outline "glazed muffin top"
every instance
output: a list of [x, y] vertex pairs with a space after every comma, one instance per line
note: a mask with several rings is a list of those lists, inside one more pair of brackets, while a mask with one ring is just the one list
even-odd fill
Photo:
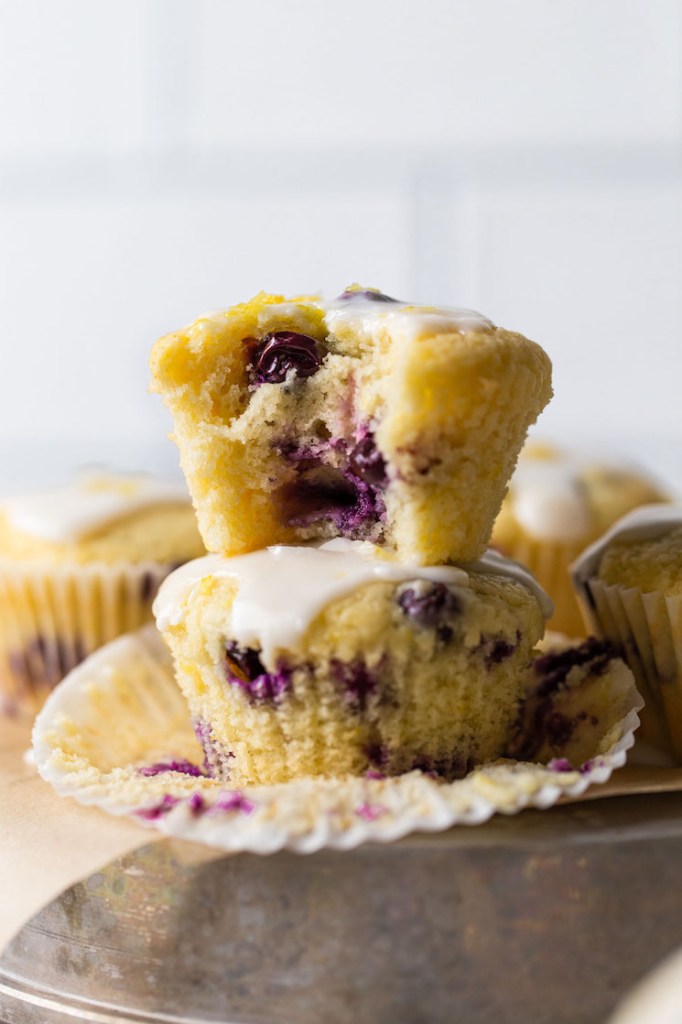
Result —
[[12, 562], [42, 563], [46, 565], [130, 562], [182, 563], [204, 553], [191, 504], [184, 487], [168, 483], [149, 476], [91, 472], [80, 476], [72, 483], [51, 490], [0, 499], [0, 559]]
[[666, 501], [669, 497], [659, 485], [640, 470], [626, 466], [585, 460], [549, 445], [536, 443], [527, 446], [521, 455], [493, 532], [493, 543], [510, 548], [523, 537], [539, 541], [587, 544], [601, 536], [608, 527], [631, 509], [654, 502]]
[[601, 538], [584, 552], [571, 569], [577, 587], [584, 589], [590, 579], [597, 578], [605, 584], [638, 589], [644, 593], [658, 591], [667, 596], [682, 595], [682, 505], [658, 504], [640, 507], [624, 516]]
[[369, 543], [336, 539], [317, 546], [274, 546], [244, 555], [228, 558], [218, 555], [210, 555], [182, 566], [164, 581], [153, 605], [159, 630], [166, 633], [182, 622], [199, 588], [209, 592], [222, 577], [233, 581], [234, 596], [231, 613], [231, 627], [234, 637], [243, 647], [256, 646], [263, 652], [264, 665], [275, 666], [278, 651], [295, 649], [300, 638], [329, 605], [374, 583], [389, 582], [396, 585], [406, 583], [468, 587], [474, 578], [497, 591], [511, 594], [518, 590], [535, 607], [538, 621], [551, 614], [551, 602], [532, 575], [520, 565], [491, 551], [479, 561], [462, 566], [419, 566], [402, 563], [386, 556], [385, 552]]

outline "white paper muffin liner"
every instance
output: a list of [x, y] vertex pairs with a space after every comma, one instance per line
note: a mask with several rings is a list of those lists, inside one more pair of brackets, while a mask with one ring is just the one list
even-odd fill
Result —
[[569, 567], [585, 547], [584, 542], [565, 542], [557, 540], [539, 540], [531, 537], [521, 536], [512, 544], [504, 544], [505, 554], [527, 567], [552, 599], [554, 610], [549, 622], [550, 628], [570, 636], [584, 637], [587, 633], [583, 617], [571, 583]]
[[632, 670], [645, 703], [642, 719], [642, 737], [657, 747], [671, 747], [678, 762], [682, 760], [682, 598], [664, 595], [660, 592], [643, 592], [638, 589], [607, 584], [595, 577], [585, 583], [592, 605], [586, 609], [596, 632], [608, 639], [622, 654]]
[[35, 712], [60, 680], [89, 654], [115, 638], [139, 627], [151, 619], [151, 603], [160, 583], [170, 571], [171, 565], [156, 562], [43, 566], [0, 560], [0, 709], [10, 713]]
[[526, 807], [547, 808], [563, 796], [578, 797], [592, 784], [606, 782], [614, 770], [624, 764], [638, 723], [637, 709], [642, 705], [631, 673], [621, 661], [612, 661], [603, 677], [609, 693], [609, 715], [600, 708], [601, 725], [587, 761], [572, 769], [571, 752], [584, 752], [585, 740], [579, 728], [559, 757], [546, 765], [501, 760], [478, 768], [461, 780], [447, 784], [418, 771], [392, 778], [364, 777], [305, 780], [264, 787], [254, 786], [234, 790], [221, 781], [182, 771], [200, 772], [203, 754], [189, 721], [186, 705], [174, 678], [170, 657], [154, 627], [147, 627], [108, 644], [71, 673], [53, 693], [34, 724], [34, 753], [38, 771], [58, 792], [116, 815], [128, 814], [170, 836], [182, 837], [231, 851], [249, 851], [265, 854], [284, 848], [303, 853], [328, 847], [346, 850], [366, 841], [391, 841], [415, 830], [439, 831], [456, 824], [479, 825], [497, 812], [512, 814]]

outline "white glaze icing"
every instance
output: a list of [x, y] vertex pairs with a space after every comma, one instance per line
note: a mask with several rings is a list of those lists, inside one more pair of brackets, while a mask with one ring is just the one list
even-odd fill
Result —
[[51, 490], [1, 499], [0, 508], [13, 528], [31, 536], [53, 543], [65, 543], [76, 542], [120, 519], [152, 506], [174, 504], [189, 504], [189, 497], [184, 487], [141, 475], [122, 475], [106, 473], [87, 473], [70, 484]]
[[211, 555], [189, 562], [170, 575], [161, 586], [153, 607], [159, 630], [164, 631], [180, 621], [197, 585], [206, 577], [233, 578], [239, 583], [231, 612], [231, 634], [242, 647], [261, 647], [263, 664], [273, 670], [277, 651], [291, 649], [322, 609], [332, 601], [374, 581], [406, 582], [419, 579], [463, 586], [468, 586], [468, 570], [508, 576], [527, 586], [540, 600], [546, 615], [551, 614], [551, 602], [526, 570], [494, 552], [488, 552], [481, 561], [466, 567], [405, 565], [381, 556], [380, 550], [367, 543], [337, 539], [318, 546], [298, 547], [276, 546], [233, 558]]
[[[299, 325], [304, 324], [304, 306], [319, 307], [324, 313], [328, 332], [333, 334], [338, 325], [350, 325], [361, 333], [369, 335], [382, 323], [395, 332], [411, 338], [420, 334], [463, 333], [494, 330], [495, 326], [490, 320], [474, 310], [452, 307], [439, 307], [402, 302], [386, 302], [373, 300], [359, 294], [351, 298], [326, 301], [312, 297], [301, 302], [283, 302], [267, 304], [259, 314], [259, 324], [266, 332], [273, 316], [282, 316]], [[230, 311], [216, 309], [205, 313], [196, 320], [222, 320]]]
[[589, 580], [598, 574], [602, 558], [612, 542], [633, 543], [654, 540], [677, 528], [682, 526], [682, 505], [662, 504], [653, 504], [640, 507], [626, 514], [619, 520], [600, 538], [586, 549], [571, 567], [571, 573], [575, 587], [584, 590]]
[[386, 302], [373, 300], [359, 295], [348, 299], [339, 298], [324, 304], [327, 327], [331, 334], [340, 324], [351, 325], [362, 333], [370, 334], [382, 323], [392, 330], [411, 337], [424, 333], [434, 334], [445, 333], [467, 333], [473, 331], [494, 331], [494, 324], [481, 314], [472, 310], [452, 307], [437, 307], [399, 302]]
[[564, 457], [555, 459], [520, 459], [510, 486], [510, 501], [515, 518], [527, 533], [538, 540], [565, 541], [579, 540], [589, 535], [592, 525], [592, 518], [586, 498], [586, 490], [581, 478], [581, 464]]

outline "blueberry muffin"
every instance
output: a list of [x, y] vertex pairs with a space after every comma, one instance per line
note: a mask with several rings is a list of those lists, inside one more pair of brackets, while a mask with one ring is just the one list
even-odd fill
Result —
[[641, 736], [656, 747], [667, 748], [682, 764], [682, 508], [678, 505], [659, 504], [640, 508], [623, 517], [576, 561], [572, 571], [577, 593], [587, 620], [594, 631], [612, 642], [630, 666], [646, 704], [642, 717]]
[[666, 492], [642, 472], [627, 466], [586, 460], [553, 447], [536, 443], [528, 446], [522, 453], [494, 528], [491, 543], [504, 553], [528, 566], [553, 599], [555, 612], [548, 626], [569, 636], [584, 636], [586, 629], [570, 580], [569, 566], [587, 546], [604, 533], [609, 526], [630, 510], [644, 504], [667, 500]]
[[261, 294], [249, 302], [199, 319], [186, 329], [159, 340], [152, 354], [153, 388], [161, 394], [173, 413], [175, 436], [207, 549], [231, 556], [277, 543], [297, 544], [337, 537], [371, 542], [391, 550], [399, 560], [423, 564], [475, 559], [482, 554], [527, 430], [551, 396], [549, 359], [537, 344], [495, 326], [476, 312], [403, 304], [379, 292], [353, 286], [333, 302]]
[[5, 712], [35, 711], [65, 674], [91, 652], [112, 638], [149, 620], [152, 601], [161, 580], [176, 566], [202, 554], [204, 550], [186, 490], [147, 477], [91, 473], [62, 488], [0, 500], [0, 706]]
[[503, 559], [488, 556], [473, 567], [416, 567], [395, 562], [368, 543], [335, 540], [318, 547], [276, 547], [237, 557], [210, 556], [181, 568], [164, 582], [154, 605], [157, 622], [173, 654], [178, 682], [186, 695], [210, 773], [238, 784], [270, 784], [311, 776], [342, 776], [370, 771], [393, 775], [417, 768], [451, 779], [464, 775], [472, 766], [501, 755], [514, 733], [532, 652], [544, 629], [543, 594], [524, 571]]

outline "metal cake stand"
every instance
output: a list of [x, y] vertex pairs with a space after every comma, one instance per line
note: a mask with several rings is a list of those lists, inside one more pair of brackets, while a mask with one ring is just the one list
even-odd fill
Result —
[[0, 961], [0, 1019], [5, 1024], [64, 1024], [68, 1022], [222, 1022], [226, 1024], [490, 1024], [602, 1024], [618, 1000], [643, 974], [682, 941], [682, 899], [679, 876], [682, 859], [682, 794], [618, 798], [495, 819], [483, 826], [457, 828], [438, 835], [416, 835], [387, 846], [365, 846], [351, 853], [224, 855], [193, 844], [165, 840], [145, 846], [66, 891], [22, 928]]

